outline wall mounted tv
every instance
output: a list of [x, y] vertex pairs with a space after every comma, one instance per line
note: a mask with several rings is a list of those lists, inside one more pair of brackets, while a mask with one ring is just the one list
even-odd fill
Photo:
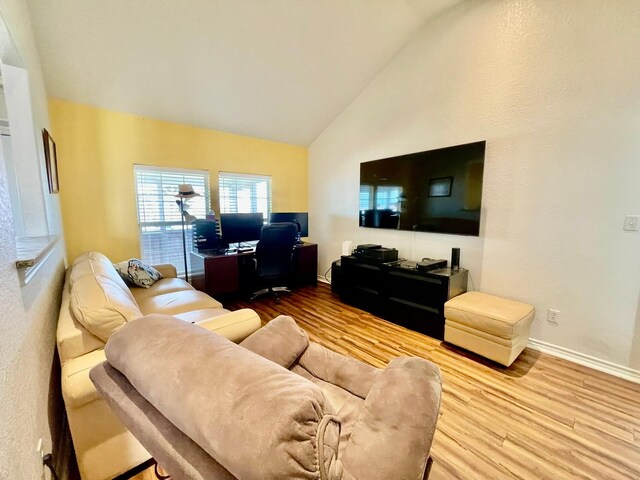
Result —
[[360, 163], [360, 189], [359, 226], [365, 227], [479, 236], [484, 162], [486, 141], [466, 144]]

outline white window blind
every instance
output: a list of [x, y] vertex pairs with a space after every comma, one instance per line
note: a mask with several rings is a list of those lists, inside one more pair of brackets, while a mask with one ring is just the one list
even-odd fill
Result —
[[[191, 184], [195, 192], [201, 195], [184, 201], [186, 211], [198, 219], [204, 219], [210, 206], [209, 177], [208, 171], [165, 168], [134, 165], [139, 233], [142, 261], [151, 264], [169, 263], [175, 265], [180, 275], [184, 275], [184, 268], [181, 215], [176, 196], [179, 184]], [[192, 250], [192, 226], [186, 225], [186, 238], [187, 254]], [[190, 254], [186, 257], [190, 263]]]
[[220, 205], [221, 213], [262, 213], [265, 220], [267, 222], [271, 211], [271, 176], [266, 176], [221, 172], [219, 174], [219, 187]]

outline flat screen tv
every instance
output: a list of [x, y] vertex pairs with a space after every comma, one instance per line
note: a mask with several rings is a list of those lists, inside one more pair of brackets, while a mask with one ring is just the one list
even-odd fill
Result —
[[360, 174], [359, 226], [365, 227], [479, 236], [484, 162], [486, 141], [477, 142], [360, 163]]

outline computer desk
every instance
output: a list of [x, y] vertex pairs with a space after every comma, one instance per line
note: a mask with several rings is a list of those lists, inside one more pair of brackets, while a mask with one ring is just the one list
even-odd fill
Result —
[[[193, 287], [208, 294], [214, 298], [242, 293], [250, 293], [253, 281], [255, 268], [254, 257], [254, 250], [222, 254], [212, 254], [191, 252], [191, 269], [190, 276]], [[293, 268], [291, 280], [291, 287], [317, 284], [317, 265], [318, 247], [316, 243], [305, 243], [295, 245], [293, 259]]]

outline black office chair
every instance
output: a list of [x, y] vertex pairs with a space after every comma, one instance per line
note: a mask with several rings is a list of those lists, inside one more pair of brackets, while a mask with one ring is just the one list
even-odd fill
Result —
[[262, 227], [260, 239], [256, 247], [255, 255], [256, 263], [256, 280], [263, 288], [254, 292], [250, 299], [252, 301], [261, 295], [269, 293], [273, 295], [279, 304], [279, 297], [278, 292], [291, 292], [286, 286], [291, 276], [293, 254], [298, 232], [297, 227], [294, 223], [273, 223]]

